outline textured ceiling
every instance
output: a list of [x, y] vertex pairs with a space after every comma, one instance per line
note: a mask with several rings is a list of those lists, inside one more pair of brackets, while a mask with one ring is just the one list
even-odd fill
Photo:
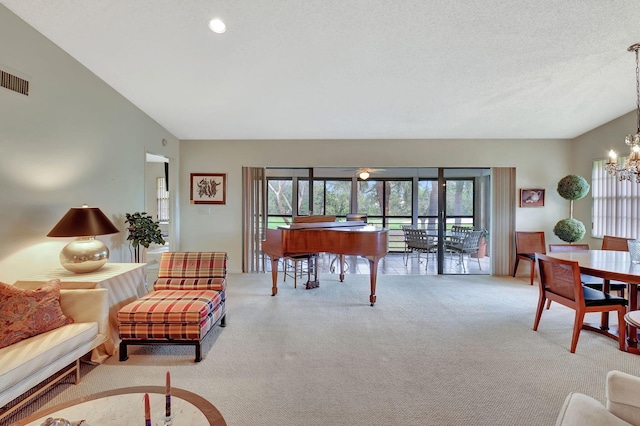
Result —
[[[350, 139], [459, 138], [572, 138], [635, 109], [635, 57], [625, 49], [640, 40], [640, 0], [589, 0], [237, 0], [0, 0], [4, 5], [75, 58], [180, 139]], [[229, 30], [220, 35], [212, 33], [206, 25], [213, 16], [224, 19]]]

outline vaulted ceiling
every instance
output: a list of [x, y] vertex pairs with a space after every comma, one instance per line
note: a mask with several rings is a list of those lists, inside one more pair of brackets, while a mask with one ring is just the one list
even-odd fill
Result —
[[[279, 0], [0, 0], [6, 7], [34, 27], [180, 139], [395, 139], [418, 138], [573, 138], [636, 108], [635, 56], [626, 49], [640, 40], [640, 0], [629, 0]], [[227, 32], [218, 35], [208, 29], [208, 22], [216, 16], [227, 23]]]

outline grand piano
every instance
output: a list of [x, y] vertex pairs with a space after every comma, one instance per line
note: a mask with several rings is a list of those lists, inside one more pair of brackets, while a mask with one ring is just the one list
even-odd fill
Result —
[[369, 299], [372, 307], [377, 299], [375, 295], [378, 263], [388, 252], [388, 229], [365, 224], [363, 221], [348, 221], [346, 222], [326, 222], [296, 223], [286, 226], [281, 226], [275, 229], [270, 228], [266, 229], [266, 238], [262, 243], [262, 251], [270, 257], [272, 273], [272, 296], [277, 295], [278, 260], [284, 257], [304, 255], [325, 252], [339, 255], [340, 275], [340, 281], [344, 281], [344, 255], [359, 255], [369, 260], [371, 293]]

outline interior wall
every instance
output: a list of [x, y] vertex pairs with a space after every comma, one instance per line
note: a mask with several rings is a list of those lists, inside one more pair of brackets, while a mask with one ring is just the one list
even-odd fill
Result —
[[[79, 63], [0, 4], [0, 69], [30, 81], [29, 97], [0, 87], [0, 144], [2, 151], [0, 158], [0, 233], [0, 281], [9, 282], [60, 267], [58, 260], [60, 250], [71, 238], [49, 238], [45, 236], [70, 207], [78, 207], [85, 203], [100, 208], [122, 232], [99, 237], [111, 249], [111, 262], [130, 261], [124, 221], [125, 213], [144, 210], [144, 179], [145, 153], [149, 151], [175, 159], [175, 175], [178, 173], [179, 141], [167, 131]], [[162, 138], [167, 140], [167, 146], [162, 146]]]
[[[180, 141], [72, 58], [0, 4], [0, 39], [12, 42], [0, 44], [0, 68], [30, 81], [30, 95], [25, 96], [0, 88], [0, 140], [3, 154], [0, 158], [0, 234], [3, 244], [0, 248], [0, 280], [8, 282], [58, 267], [58, 251], [70, 240], [47, 238], [46, 234], [69, 208], [85, 203], [101, 208], [122, 232], [100, 238], [111, 248], [111, 261], [129, 261], [129, 255], [124, 228], [124, 213], [144, 210], [144, 173], [145, 151], [167, 156], [171, 162], [170, 187], [173, 201], [171, 217], [175, 220], [175, 250], [224, 250], [230, 253], [230, 270], [240, 272], [241, 262], [241, 169], [242, 165], [276, 167], [516, 167], [516, 188], [543, 188], [547, 190], [545, 208], [516, 208], [516, 228], [520, 230], [545, 230], [548, 243], [560, 242], [552, 231], [554, 224], [568, 214], [568, 202], [556, 194], [557, 181], [571, 172], [591, 180], [591, 160], [605, 157], [612, 147], [625, 156], [624, 136], [636, 130], [634, 111], [573, 140], [395, 140], [267, 141]], [[227, 173], [227, 205], [190, 205], [189, 176], [191, 172]], [[574, 216], [588, 225], [591, 220], [591, 194], [574, 204]], [[588, 235], [586, 239], [594, 248], [601, 243]]]
[[[180, 205], [181, 246], [183, 250], [223, 250], [229, 253], [229, 270], [240, 273], [242, 249], [241, 166], [268, 167], [373, 167], [516, 167], [516, 188], [543, 188], [547, 190], [545, 206], [541, 208], [516, 208], [516, 229], [521, 230], [545, 230], [548, 242], [559, 242], [552, 232], [553, 225], [565, 213], [565, 202], [555, 191], [558, 180], [569, 173], [572, 161], [571, 140], [347, 140], [299, 141], [295, 140], [213, 141], [180, 141], [180, 192], [183, 196]], [[227, 203], [223, 205], [190, 205], [190, 173], [227, 173]]]
[[[606, 159], [610, 150], [614, 149], [620, 157], [629, 155], [629, 147], [624, 143], [625, 135], [630, 134], [635, 134], [637, 130], [636, 114], [635, 110], [594, 129], [576, 138], [572, 143], [574, 153], [571, 158], [573, 172], [583, 177], [591, 184], [592, 178], [592, 161]], [[603, 240], [591, 237], [592, 210], [592, 194], [590, 190], [585, 198], [574, 202], [574, 217], [584, 223], [587, 231], [583, 242], [589, 243], [591, 248], [600, 248]], [[626, 183], [628, 185], [639, 185], [634, 181]], [[567, 211], [566, 216], [568, 216], [569, 203], [567, 200]]]

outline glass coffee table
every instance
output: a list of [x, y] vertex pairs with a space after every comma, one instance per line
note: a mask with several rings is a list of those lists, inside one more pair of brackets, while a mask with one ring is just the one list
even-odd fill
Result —
[[[63, 418], [75, 423], [85, 419], [85, 426], [95, 426], [125, 424], [129, 425], [138, 424], [143, 425], [145, 420], [144, 403], [144, 394], [148, 392], [150, 401], [152, 426], [163, 425], [165, 405], [165, 386], [138, 386], [111, 390], [78, 398], [78, 399], [59, 404], [53, 407], [41, 410], [14, 424], [20, 426], [41, 426], [47, 418]], [[173, 420], [172, 426], [189, 425], [198, 425], [227, 426], [224, 418], [215, 406], [200, 396], [188, 391], [177, 388], [171, 388], [171, 409]]]

